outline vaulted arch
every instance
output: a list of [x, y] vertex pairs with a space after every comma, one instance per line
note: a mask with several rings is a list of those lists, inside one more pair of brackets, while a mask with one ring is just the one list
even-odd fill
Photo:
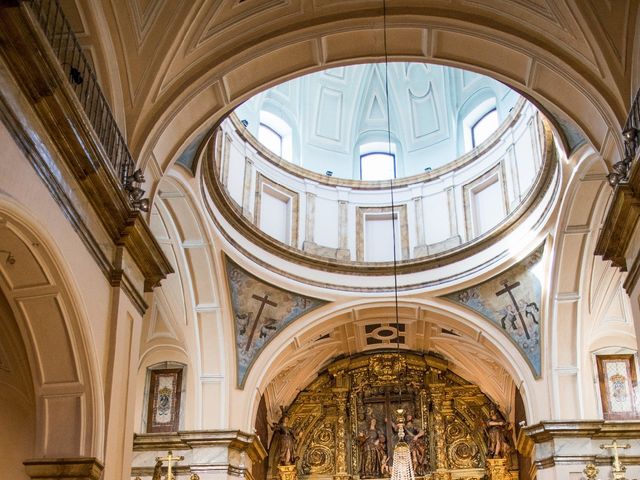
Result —
[[34, 391], [36, 428], [33, 457], [79, 457], [93, 456], [101, 458], [104, 439], [104, 414], [97, 361], [93, 356], [95, 351], [90, 342], [86, 315], [65, 261], [58, 253], [53, 243], [24, 212], [6, 200], [0, 200], [0, 236], [4, 251], [0, 267], [0, 287], [13, 313], [24, 344]]

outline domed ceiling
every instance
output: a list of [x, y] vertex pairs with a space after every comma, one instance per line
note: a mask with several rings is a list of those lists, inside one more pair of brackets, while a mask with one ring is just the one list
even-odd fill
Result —
[[[454, 160], [477, 145], [506, 119], [520, 97], [517, 93], [494, 79], [464, 70], [423, 63], [389, 63], [388, 68], [383, 64], [364, 64], [330, 69], [297, 78], [260, 93], [236, 109], [235, 113], [251, 133], [273, 151], [279, 149], [269, 146], [269, 132], [259, 132], [265, 125], [283, 138], [283, 147], [275, 153], [295, 164], [316, 172], [349, 179], [362, 179], [360, 156], [366, 153], [387, 151], [388, 139], [387, 125], [390, 124], [392, 152], [396, 159], [395, 178], [411, 176], [440, 167]], [[473, 142], [472, 128], [481, 118], [490, 112], [494, 112], [482, 135], [478, 132], [479, 141]], [[385, 75], [388, 79], [389, 106], [386, 101]]]

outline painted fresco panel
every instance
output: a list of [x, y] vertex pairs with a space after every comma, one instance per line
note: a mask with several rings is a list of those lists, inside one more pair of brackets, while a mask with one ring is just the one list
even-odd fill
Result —
[[283, 329], [291, 322], [314, 309], [326, 304], [326, 301], [297, 294], [277, 287], [261, 280], [246, 271], [227, 258], [226, 263], [226, 268], [234, 320], [236, 347], [236, 361], [237, 383], [239, 387], [243, 386], [249, 370], [255, 360], [267, 344]]
[[515, 343], [530, 365], [537, 378], [541, 373], [541, 336], [542, 318], [541, 314], [542, 288], [537, 272], [541, 270], [541, 262], [544, 246], [542, 245], [531, 254], [523, 260], [501, 274], [475, 286], [446, 295], [446, 298], [473, 310], [502, 329], [507, 336]]

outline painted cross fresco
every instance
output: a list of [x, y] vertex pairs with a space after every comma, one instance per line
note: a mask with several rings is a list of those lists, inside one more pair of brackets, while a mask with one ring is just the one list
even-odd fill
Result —
[[544, 248], [544, 243], [526, 258], [503, 273], [475, 286], [446, 295], [445, 298], [472, 309], [490, 321], [498, 325], [518, 347], [528, 361], [536, 376], [540, 376], [541, 368], [541, 346], [540, 342], [541, 332], [541, 283], [534, 271], [541, 261]]
[[327, 303], [326, 301], [293, 293], [270, 284], [254, 276], [226, 258], [226, 269], [234, 320], [236, 348], [236, 360], [237, 382], [239, 388], [243, 386], [247, 375], [253, 363], [270, 340], [274, 338], [282, 329], [299, 317]]

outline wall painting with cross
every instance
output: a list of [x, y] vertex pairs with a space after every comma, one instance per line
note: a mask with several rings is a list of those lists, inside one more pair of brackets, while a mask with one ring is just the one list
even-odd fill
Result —
[[272, 339], [284, 328], [293, 321], [312, 310], [328, 303], [323, 300], [305, 296], [276, 287], [252, 275], [225, 257], [228, 282], [233, 313], [236, 347], [236, 361], [237, 383], [239, 387], [243, 387], [247, 375], [254, 361], [268, 343]]
[[518, 347], [528, 361], [536, 377], [540, 377], [541, 367], [541, 329], [542, 325], [541, 310], [542, 290], [539, 275], [544, 247], [544, 243], [523, 260], [504, 272], [486, 281], [472, 287], [445, 295], [446, 298], [471, 309], [497, 325]]

